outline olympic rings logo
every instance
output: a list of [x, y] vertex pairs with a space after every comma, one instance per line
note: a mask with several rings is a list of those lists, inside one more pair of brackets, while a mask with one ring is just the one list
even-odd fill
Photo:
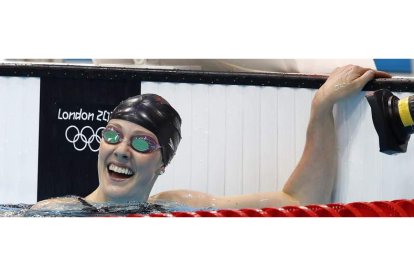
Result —
[[[99, 146], [101, 139], [100, 135], [97, 134], [105, 128], [103, 127], [98, 128], [95, 132], [93, 128], [89, 126], [84, 126], [80, 131], [79, 128], [74, 125], [70, 125], [66, 130], [65, 132], [65, 136], [68, 142], [73, 144], [74, 148], [78, 151], [82, 151], [86, 149], [86, 147], [90, 147], [89, 148], [92, 152], [96, 152], [99, 150]], [[74, 131], [70, 131], [72, 135], [69, 135], [69, 130], [72, 130], [70, 129], [74, 129]], [[98, 143], [94, 143], [92, 142], [96, 141]], [[95, 146], [94, 148], [93, 144], [95, 144]]]

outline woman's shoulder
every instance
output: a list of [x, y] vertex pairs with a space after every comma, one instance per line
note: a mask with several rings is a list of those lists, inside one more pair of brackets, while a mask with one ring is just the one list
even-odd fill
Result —
[[152, 203], [174, 202], [176, 203], [194, 207], [202, 207], [200, 208], [216, 206], [215, 205], [217, 198], [210, 195], [206, 193], [197, 191], [189, 190], [172, 190], [168, 191], [165, 191], [152, 196], [151, 196], [147, 202]]
[[151, 196], [148, 200], [148, 202], [153, 203], [155, 203], [159, 201], [180, 201], [180, 199], [184, 198], [190, 194], [194, 192], [195, 191], [185, 190], [170, 190], [168, 191], [164, 191], [157, 194]]
[[62, 197], [57, 197], [44, 200], [38, 202], [31, 207], [31, 209], [38, 210], [44, 209], [53, 210], [58, 210], [67, 209], [68, 207], [81, 206], [82, 206], [81, 197], [77, 196], [66, 196]]

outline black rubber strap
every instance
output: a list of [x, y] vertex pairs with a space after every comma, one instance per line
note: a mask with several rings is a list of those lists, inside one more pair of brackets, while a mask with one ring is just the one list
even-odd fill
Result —
[[80, 201], [83, 206], [87, 207], [88, 210], [99, 212], [99, 211], [96, 207], [89, 203], [84, 199], [82, 197], [78, 197], [79, 202]]

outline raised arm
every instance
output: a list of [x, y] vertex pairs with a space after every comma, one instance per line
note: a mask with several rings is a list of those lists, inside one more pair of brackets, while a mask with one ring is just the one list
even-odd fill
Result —
[[325, 83], [317, 92], [312, 102], [311, 113], [307, 131], [306, 143], [303, 154], [297, 166], [292, 173], [283, 189], [284, 192], [299, 201], [301, 205], [305, 205], [315, 203], [327, 203], [330, 199], [337, 172], [337, 151], [336, 136], [333, 116], [332, 111], [335, 103], [349, 96], [359, 92], [367, 83], [375, 77], [390, 77], [390, 75], [384, 72], [375, 71], [357, 66], [348, 65], [348, 66], [338, 68], [333, 72]]
[[333, 112], [333, 107], [335, 103], [351, 95], [358, 93], [367, 83], [375, 77], [392, 77], [387, 73], [351, 65], [335, 69], [324, 84], [317, 92], [312, 102], [310, 120], [308, 125], [304, 150], [301, 159], [286, 183], [282, 191], [223, 197], [217, 197], [202, 193], [182, 190], [178, 191], [165, 192], [155, 196], [153, 199], [170, 200], [196, 207], [205, 207], [210, 206], [220, 208], [259, 208], [275, 206], [319, 204], [329, 202], [337, 172], [337, 148]]

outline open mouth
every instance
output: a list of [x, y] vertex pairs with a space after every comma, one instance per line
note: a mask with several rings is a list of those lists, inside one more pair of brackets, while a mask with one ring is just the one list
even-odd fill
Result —
[[117, 180], [125, 180], [131, 178], [134, 174], [132, 170], [126, 167], [121, 167], [113, 164], [109, 164], [107, 167], [108, 172], [110, 177]]

